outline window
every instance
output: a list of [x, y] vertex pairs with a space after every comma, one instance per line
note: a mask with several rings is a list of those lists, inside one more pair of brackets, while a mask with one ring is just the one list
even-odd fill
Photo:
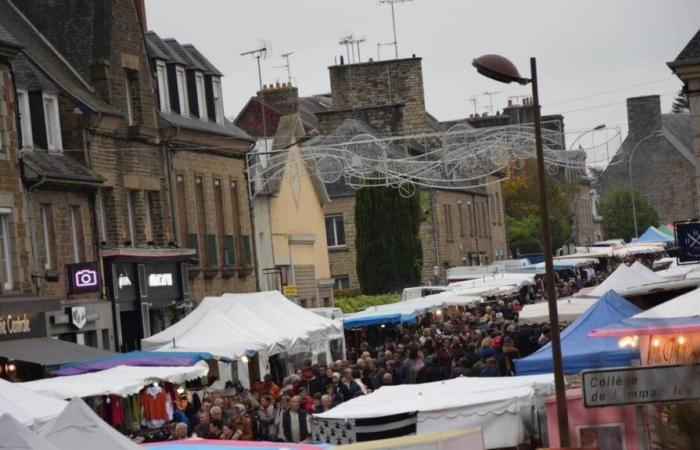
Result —
[[158, 91], [159, 109], [163, 112], [170, 112], [169, 94], [168, 85], [166, 65], [163, 61], [157, 61], [156, 66], [157, 83]]
[[502, 224], [502, 208], [500, 192], [496, 192], [495, 195], [496, 221], [499, 225]]
[[327, 237], [327, 247], [333, 247], [343, 246], [346, 244], [344, 226], [344, 220], [342, 215], [333, 215], [331, 216], [326, 216], [325, 218]]
[[444, 211], [445, 231], [446, 239], [448, 242], [453, 240], [453, 228], [451, 210], [451, 205], [445, 204], [443, 207]]
[[206, 98], [205, 83], [203, 74], [198, 71], [195, 75], [195, 80], [197, 99], [198, 104], [199, 118], [202, 120], [207, 121], [208, 119], [207, 102]]
[[180, 243], [182, 246], [187, 245], [188, 241], [189, 230], [187, 216], [187, 207], [186, 184], [185, 176], [182, 174], [176, 174], [176, 193], [178, 222], [180, 235]]
[[135, 245], [135, 191], [127, 191], [127, 196], [126, 200], [127, 206], [127, 214], [128, 236], [131, 246]]
[[182, 67], [176, 67], [176, 74], [177, 90], [179, 106], [179, 112], [181, 116], [188, 117], [190, 116], [189, 108], [186, 77], [185, 69]]
[[339, 276], [334, 276], [334, 290], [349, 289], [350, 287], [349, 276], [347, 275], [341, 275]]
[[223, 102], [221, 88], [220, 80], [216, 78], [212, 78], [212, 87], [214, 104], [215, 112], [216, 122], [220, 124], [224, 124], [224, 117]]
[[20, 126], [22, 137], [22, 148], [29, 148], [33, 147], [33, 139], [29, 99], [28, 94], [26, 90], [17, 90], [17, 97], [18, 109], [20, 116]]
[[138, 121], [138, 108], [136, 108], [139, 102], [139, 95], [138, 72], [133, 70], [125, 69], [125, 98], [126, 102], [128, 123], [130, 126], [136, 124]]
[[199, 235], [199, 242], [202, 243], [199, 256], [200, 260], [200, 264], [204, 264], [207, 260], [206, 258], [207, 254], [206, 249], [207, 248], [206, 241], [206, 234], [207, 230], [206, 223], [206, 214], [205, 210], [206, 206], [205, 201], [204, 185], [202, 176], [197, 176], [195, 179], [195, 197], [197, 212], [197, 231]]
[[144, 207], [146, 227], [146, 241], [151, 243], [154, 239], [153, 214], [153, 201], [151, 197], [152, 192], [144, 191], [144, 201], [145, 203]]
[[53, 229], [51, 205], [47, 204], [40, 205], [40, 216], [42, 233], [44, 265], [45, 269], [49, 269], [53, 267], [53, 241], [54, 243], [53, 234]]
[[222, 250], [222, 256], [226, 254], [226, 246], [224, 245], [225, 235], [225, 226], [224, 207], [222, 187], [222, 180], [219, 178], [214, 178], [213, 182], [214, 196], [216, 215], [217, 234], [216, 238]]
[[69, 213], [70, 225], [73, 262], [76, 263], [82, 262], [85, 258], [84, 251], [83, 232], [81, 210], [79, 205], [69, 206]]
[[43, 96], [44, 116], [46, 129], [47, 149], [50, 150], [62, 150], [62, 141], [60, 124], [58, 100], [55, 95], [45, 94]]
[[458, 213], [459, 223], [460, 237], [465, 237], [464, 224], [463, 210], [462, 203], [458, 202]]
[[13, 277], [13, 271], [11, 257], [11, 250], [10, 245], [11, 241], [10, 236], [10, 219], [11, 209], [7, 208], [0, 208], [0, 282], [2, 282], [2, 290], [7, 291], [12, 290], [14, 286]]
[[96, 197], [96, 214], [98, 222], [98, 228], [99, 238], [101, 242], [107, 242], [106, 223], [106, 218], [104, 200], [104, 194], [102, 190], [98, 190]]

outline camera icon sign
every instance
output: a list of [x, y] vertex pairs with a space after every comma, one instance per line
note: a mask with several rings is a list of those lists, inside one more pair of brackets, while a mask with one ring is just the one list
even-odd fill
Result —
[[88, 269], [85, 269], [75, 272], [74, 279], [76, 287], [84, 288], [89, 287], [93, 287], [98, 284], [97, 279], [97, 272], [94, 270]]

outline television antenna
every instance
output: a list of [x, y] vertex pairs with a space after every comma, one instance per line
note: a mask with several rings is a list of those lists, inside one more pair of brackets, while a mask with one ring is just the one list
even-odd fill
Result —
[[378, 42], [376, 45], [377, 45], [377, 58], [379, 62], [381, 59], [381, 47], [386, 46], [391, 46], [395, 44], [393, 42], [383, 43]]
[[476, 115], [478, 114], [477, 107], [478, 103], [478, 99], [476, 96], [472, 96], [467, 99], [468, 102], [472, 103], [474, 110], [474, 114]]
[[487, 91], [482, 94], [489, 97], [489, 110], [490, 114], [493, 114], [494, 110], [493, 109], [493, 97], [496, 95], [501, 93], [501, 91]]
[[363, 38], [358, 38], [350, 40], [350, 45], [356, 45], [357, 49], [357, 60], [356, 62], [360, 63], [362, 62], [360, 54], [360, 44], [365, 43], [366, 39], [366, 37], [361, 37]]
[[239, 54], [242, 56], [251, 56], [258, 61], [257, 62], [259, 84], [261, 111], [261, 115], [263, 127], [263, 139], [266, 153], [268, 151], [267, 144], [267, 133], [264, 98], [262, 94], [263, 88], [261, 66], [261, 59], [268, 59], [272, 49], [270, 42], [267, 40], [260, 40], [258, 48]]
[[[346, 47], [346, 51], [348, 63], [351, 63], [350, 48], [351, 50], [353, 37], [351, 33], [350, 35], [345, 36], [340, 38], [338, 44]], [[353, 56], [354, 54], [354, 49], [353, 51]]]
[[275, 66], [272, 68], [281, 69], [286, 69], [288, 76], [288, 80], [290, 87], [292, 84], [292, 80], [289, 57], [295, 53], [293, 52], [289, 52], [284, 54], [281, 55], [285, 62], [285, 64], [279, 66]]
[[398, 59], [398, 46], [396, 29], [395, 8], [395, 4], [400, 3], [404, 3], [413, 0], [379, 0], [381, 4], [389, 4], [391, 8], [392, 20], [393, 32], [393, 36], [394, 40], [392, 44], [394, 45], [395, 51], [395, 59]]

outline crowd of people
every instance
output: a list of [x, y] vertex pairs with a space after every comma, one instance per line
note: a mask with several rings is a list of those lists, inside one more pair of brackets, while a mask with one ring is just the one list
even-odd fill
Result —
[[[324, 365], [305, 360], [301, 369], [277, 383], [269, 373], [262, 382], [256, 383], [248, 390], [239, 385], [222, 391], [203, 391], [202, 398], [184, 393], [177, 405], [178, 420], [173, 424], [172, 439], [182, 439], [192, 436], [210, 439], [283, 441], [297, 443], [310, 441], [310, 416], [329, 410], [341, 403], [389, 385], [431, 382], [457, 377], [491, 377], [515, 375], [514, 360], [527, 356], [550, 341], [549, 325], [518, 325], [518, 316], [523, 304], [540, 301], [544, 293], [544, 283], [540, 280], [523, 290], [516, 296], [497, 298], [471, 307], [446, 309], [434, 314], [426, 314], [415, 324], [385, 326], [374, 340], [366, 339], [348, 349], [346, 360]], [[578, 269], [557, 274], [557, 295], [571, 295], [578, 290], [601, 282], [614, 267], [607, 267], [601, 271]]]

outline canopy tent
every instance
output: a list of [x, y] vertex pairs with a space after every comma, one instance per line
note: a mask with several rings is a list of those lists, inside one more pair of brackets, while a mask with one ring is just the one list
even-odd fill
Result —
[[660, 232], [670, 237], [675, 239], [675, 232], [672, 224], [668, 224], [664, 225], [661, 225], [658, 229]]
[[0, 415], [9, 415], [18, 421], [23, 425], [33, 427], [41, 424], [59, 415], [67, 406], [67, 402], [29, 390], [15, 383], [11, 383], [0, 378]]
[[602, 283], [594, 288], [588, 295], [592, 297], [599, 297], [611, 290], [618, 292], [624, 291], [625, 289], [632, 288], [651, 283], [650, 278], [640, 273], [640, 271], [631, 268], [625, 264], [620, 264], [613, 273], [608, 276]]
[[145, 386], [157, 381], [164, 381], [179, 384], [208, 375], [208, 367], [205, 363], [201, 362], [194, 366], [186, 367], [141, 367], [119, 366], [102, 371], [69, 376], [50, 378], [17, 384], [28, 390], [55, 398], [66, 399], [77, 397], [85, 397], [111, 395], [126, 396], [136, 394]]
[[632, 240], [632, 243], [639, 244], [654, 243], [658, 243], [669, 244], [675, 241], [674, 237], [662, 232], [657, 228], [651, 225], [642, 235], [637, 238]]
[[0, 356], [8, 359], [28, 362], [45, 366], [54, 366], [62, 364], [76, 362], [112, 355], [113, 353], [93, 347], [45, 337], [38, 337], [36, 338], [30, 338], [9, 340], [0, 342]]
[[[561, 299], [557, 301], [558, 316], [560, 321], [565, 322], [571, 322], [575, 320], [598, 300], [594, 298], [570, 297]], [[530, 324], [549, 323], [549, 315], [548, 304], [545, 300], [545, 302], [524, 305], [518, 316], [518, 324]]]
[[523, 287], [534, 283], [535, 273], [526, 272], [522, 273], [501, 273], [494, 275], [485, 276], [481, 278], [453, 283], [448, 284], [453, 288], [451, 292], [456, 295], [469, 296], [482, 296], [505, 295], [516, 293]]
[[[223, 352], [227, 349], [238, 349], [238, 355], [229, 350], [228, 355], [235, 359], [241, 358], [247, 349], [260, 349], [269, 356], [283, 352], [305, 351], [315, 344], [322, 344], [327, 347], [330, 340], [343, 338], [342, 328], [332, 320], [304, 309], [289, 300], [277, 291], [237, 294], [226, 294], [221, 297], [206, 297], [197, 308], [179, 322], [157, 334], [142, 340], [142, 348], [147, 350], [170, 351], [206, 351], [216, 354]], [[235, 333], [224, 331], [225, 340], [212, 333], [209, 319], [213, 319], [223, 328], [231, 328]]]
[[204, 352], [175, 352], [171, 353], [155, 352], [134, 351], [126, 353], [110, 355], [105, 357], [74, 363], [62, 365], [52, 374], [58, 376], [75, 375], [104, 370], [121, 365], [128, 366], [139, 366], [144, 367], [153, 366], [168, 367], [191, 366], [200, 361], [212, 359], [215, 357], [210, 353]]
[[0, 450], [61, 450], [44, 438], [33, 432], [28, 429], [14, 418], [8, 414], [0, 415], [0, 435], [3, 439], [0, 439]]
[[[582, 370], [594, 368], [628, 366], [633, 359], [639, 359], [639, 354], [629, 348], [619, 348], [617, 339], [592, 339], [588, 337], [589, 331], [637, 314], [641, 310], [613, 291], [609, 291], [561, 333], [561, 345], [564, 370], [566, 374], [579, 374]], [[542, 373], [548, 373], [552, 371], [552, 357], [551, 344], [548, 343], [530, 356], [515, 361], [516, 373], [520, 375], [526, 375]]]
[[644, 279], [649, 283], [655, 283], [668, 281], [668, 280], [660, 276], [639, 261], [635, 261], [629, 268], [636, 273], [640, 277]]
[[480, 378], [462, 377], [440, 382], [391, 386], [385, 386], [368, 395], [357, 397], [326, 412], [314, 416], [314, 420], [338, 421], [382, 418], [416, 412], [416, 434], [438, 431], [443, 431], [468, 426], [481, 426], [487, 448], [514, 447], [523, 441], [524, 430], [523, 421], [524, 410], [529, 412], [537, 398], [542, 398], [553, 393], [553, 375], [549, 375], [497, 378]]
[[590, 332], [590, 336], [597, 337], [644, 335], [691, 332], [700, 331], [700, 287], [635, 315], [595, 329]]
[[415, 322], [418, 316], [430, 311], [433, 311], [442, 307], [444, 303], [435, 294], [410, 301], [392, 303], [370, 307], [362, 311], [356, 313], [348, 314], [343, 317], [343, 324], [346, 329], [365, 327], [371, 325], [401, 323], [411, 323]]
[[445, 306], [468, 306], [483, 302], [482, 298], [478, 296], [462, 295], [449, 291], [448, 291], [430, 295], [416, 299], [410, 300], [407, 302], [414, 302], [418, 303], [429, 302], [437, 302]]
[[620, 258], [624, 258], [631, 255], [640, 254], [646, 254], [661, 253], [665, 252], [665, 243], [634, 243], [618, 246], [613, 249], [613, 256]]
[[88, 449], [111, 450], [137, 450], [141, 447], [110, 426], [79, 398], [73, 398], [60, 416], [49, 422], [41, 428], [40, 435], [58, 447], [64, 449]]

